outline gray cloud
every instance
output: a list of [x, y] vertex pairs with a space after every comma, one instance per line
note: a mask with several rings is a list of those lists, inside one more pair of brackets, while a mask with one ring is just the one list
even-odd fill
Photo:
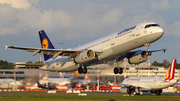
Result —
[[169, 0], [160, 0], [160, 2], [158, 1], [150, 1], [151, 7], [151, 9], [161, 11], [166, 11], [170, 9], [171, 7], [169, 2], [167, 1]]
[[0, 3], [3, 4], [8, 4], [12, 7], [18, 9], [22, 9], [20, 8], [25, 9], [32, 7], [31, 6], [31, 4], [27, 1], [29, 0], [0, 0]]
[[166, 31], [167, 35], [172, 35], [170, 36], [174, 35], [180, 37], [180, 33], [179, 35], [180, 31], [180, 21], [178, 21], [172, 24], [173, 25], [169, 25], [166, 27]]
[[[40, 5], [41, 5], [39, 1], [30, 1], [26, 0], [20, 1], [15, 1], [12, 0], [8, 1], [1, 1], [1, 8], [0, 12], [3, 17], [0, 20], [2, 22], [0, 25], [1, 30], [0, 31], [0, 35], [11, 34], [17, 34], [15, 35], [21, 34], [27, 31], [36, 31], [43, 29], [48, 32], [52, 32], [59, 33], [58, 31], [65, 31], [59, 34], [69, 40], [75, 38], [79, 39], [85, 37], [95, 37], [98, 33], [98, 35], [102, 35], [112, 33], [121, 29], [138, 23], [143, 22], [143, 20], [148, 21], [154, 21], [161, 24], [165, 26], [166, 22], [162, 15], [158, 14], [158, 12], [154, 12], [150, 10], [167, 10], [171, 8], [168, 4], [168, 0], [164, 0], [160, 2], [153, 1], [145, 2], [136, 2], [132, 4], [121, 5], [113, 7], [112, 5], [104, 4], [85, 3], [81, 5], [82, 8], [77, 12], [67, 11], [58, 9], [58, 10], [47, 9], [41, 10]], [[73, 34], [76, 33], [76, 36]]]
[[[61, 28], [66, 28], [70, 26], [71, 26], [71, 17], [67, 14], [62, 11], [43, 10], [42, 12], [37, 8], [29, 6], [30, 4], [30, 2], [21, 1], [19, 0], [20, 1], [4, 2], [0, 2], [2, 6], [0, 8], [2, 8], [0, 11], [3, 17], [0, 18], [0, 20], [2, 23], [0, 25], [1, 30], [0, 33], [1, 35], [6, 34], [20, 34], [20, 32], [24, 32], [30, 30], [35, 30], [46, 29], [47, 31], [51, 31], [60, 27]], [[10, 6], [3, 3], [7, 3], [13, 5], [10, 7], [8, 7]], [[32, 4], [37, 4], [37, 2], [33, 2]], [[19, 8], [23, 8], [24, 9], [19, 9]], [[23, 5], [25, 6], [20, 6]], [[22, 3], [19, 3], [20, 2]]]
[[[180, 23], [178, 10], [180, 6], [178, 1], [174, 1], [162, 0], [158, 1], [154, 0], [148, 0], [132, 1], [128, 0], [116, 1], [106, 1], [102, 2], [97, 0], [91, 1], [78, 0], [71, 3], [65, 0], [58, 0], [54, 1], [44, 0], [0, 0], [0, 11], [1, 15], [0, 20], [0, 34], [2, 47], [1, 47], [1, 52], [4, 51], [4, 44], [38, 47], [40, 46], [37, 34], [38, 30], [44, 29], [52, 40], [55, 46], [59, 47], [58, 42], [64, 42], [63, 47], [71, 48], [90, 41], [94, 40], [98, 38], [120, 30], [138, 23], [145, 21], [153, 21], [161, 25], [165, 32], [164, 36], [153, 45], [151, 46], [158, 46], [154, 49], [161, 47], [168, 48], [172, 45], [165, 47], [164, 43], [168, 41], [163, 40], [164, 37], [168, 37], [166, 40], [169, 39], [169, 36], [173, 37], [175, 36], [179, 36], [179, 31]], [[4, 58], [8, 59], [7, 55], [8, 53], [11, 61], [16, 61], [16, 57], [21, 58], [18, 60], [24, 60], [28, 58], [33, 54], [24, 52], [16, 50], [16, 51], [9, 50], [9, 52], [6, 51], [7, 54], [1, 53], [1, 58]], [[158, 59], [163, 58], [160, 54], [156, 52], [157, 56], [154, 55], [152, 56]], [[19, 54], [23, 54], [23, 57], [18, 57]], [[27, 37], [32, 38], [27, 40]], [[5, 37], [7, 39], [1, 39]], [[14, 60], [12, 58], [14, 55]], [[15, 52], [20, 52], [18, 53], [14, 53]], [[166, 56], [163, 54], [164, 57]]]

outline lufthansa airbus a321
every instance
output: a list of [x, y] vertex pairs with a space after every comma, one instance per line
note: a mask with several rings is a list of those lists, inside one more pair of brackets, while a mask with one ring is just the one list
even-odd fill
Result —
[[[17, 46], [5, 46], [6, 49], [9, 48], [24, 50], [26, 50], [29, 52], [33, 52], [33, 56], [39, 53], [44, 54], [44, 58], [45, 60], [43, 64], [39, 69], [51, 71], [66, 72], [74, 71], [78, 70], [79, 73], [87, 73], [87, 67], [91, 65], [98, 64], [114, 60], [119, 61], [123, 60], [126, 56], [130, 64], [137, 64], [146, 61], [149, 55], [153, 52], [161, 51], [165, 51], [167, 49], [149, 50], [139, 50], [129, 51], [143, 46], [145, 45], [143, 44], [149, 44], [161, 38], [164, 33], [163, 29], [157, 23], [153, 22], [144, 22], [119, 31], [106, 36], [78, 47], [70, 50], [71, 49], [55, 49], [51, 42], [43, 30], [39, 31], [39, 35], [42, 47], [42, 48], [21, 47]], [[114, 68], [114, 73], [117, 74], [117, 73], [122, 74], [123, 70], [123, 68], [118, 66]]]

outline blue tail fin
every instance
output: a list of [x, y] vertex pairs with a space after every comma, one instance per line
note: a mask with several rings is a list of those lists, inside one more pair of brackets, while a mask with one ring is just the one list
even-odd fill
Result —
[[[45, 30], [41, 30], [40, 32], [39, 30], [39, 35], [42, 48], [49, 49], [55, 49], [48, 37], [44, 31]], [[53, 57], [53, 55], [50, 55], [44, 54], [44, 59], [45, 61]]]

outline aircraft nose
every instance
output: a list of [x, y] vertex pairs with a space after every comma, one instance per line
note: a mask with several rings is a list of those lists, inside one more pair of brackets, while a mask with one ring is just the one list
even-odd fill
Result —
[[158, 29], [157, 27], [156, 33], [160, 38], [164, 33], [163, 29], [159, 27]]

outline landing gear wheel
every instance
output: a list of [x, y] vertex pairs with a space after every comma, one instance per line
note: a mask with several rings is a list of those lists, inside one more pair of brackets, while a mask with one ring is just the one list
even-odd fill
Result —
[[123, 72], [123, 68], [120, 67], [119, 70], [119, 74], [122, 74]]
[[139, 96], [140, 94], [141, 93], [137, 93], [135, 94]]
[[159, 92], [154, 93], [157, 95], [155, 96], [159, 96], [160, 95]]
[[116, 66], [114, 69], [114, 73], [117, 74], [119, 73], [119, 70]]
[[78, 72], [80, 75], [83, 71], [83, 68], [81, 67], [78, 68]]
[[157, 96], [160, 96], [162, 92], [162, 90], [158, 90], [156, 93]]
[[122, 74], [123, 72], [123, 68], [119, 67], [121, 68], [115, 67], [114, 70], [115, 75], [116, 74], [120, 73], [118, 74]]
[[153, 89], [152, 91], [151, 89], [150, 93], [154, 93]]
[[160, 95], [162, 93], [162, 89], [158, 91], [160, 92]]
[[131, 89], [128, 89], [127, 92], [130, 96], [132, 91]]
[[87, 69], [88, 68], [84, 67], [83, 72], [85, 75], [87, 73]]

